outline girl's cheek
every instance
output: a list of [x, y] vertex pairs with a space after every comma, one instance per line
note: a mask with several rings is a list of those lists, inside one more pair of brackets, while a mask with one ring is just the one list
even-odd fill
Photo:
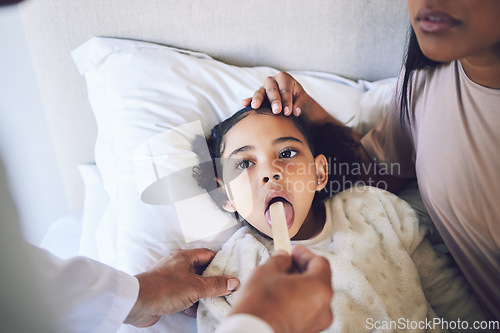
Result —
[[236, 208], [239, 214], [245, 218], [248, 217], [253, 210], [253, 195], [252, 191], [251, 184], [247, 171], [244, 171], [234, 179], [227, 184], [228, 190], [231, 193], [228, 193], [229, 197], [234, 201]]
[[301, 158], [303, 159], [297, 159], [286, 164], [285, 164], [283, 168], [285, 173], [290, 176], [306, 176], [315, 173], [315, 166], [314, 161], [311, 161], [307, 159]]

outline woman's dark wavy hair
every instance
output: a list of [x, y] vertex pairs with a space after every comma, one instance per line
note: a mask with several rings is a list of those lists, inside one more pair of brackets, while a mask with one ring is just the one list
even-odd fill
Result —
[[[319, 125], [311, 125], [306, 123], [303, 117], [290, 116], [296, 127], [305, 137], [313, 156], [323, 154], [327, 159], [329, 168], [328, 173], [328, 183], [324, 190], [317, 192], [312, 204], [316, 204], [340, 191], [348, 188], [355, 184], [357, 176], [351, 172], [353, 165], [360, 166], [361, 160], [358, 153], [359, 145], [352, 137], [349, 128], [328, 123]], [[252, 112], [274, 116], [267, 101], [258, 109], [248, 107], [241, 109], [232, 116], [214, 127], [209, 138], [197, 137], [193, 143], [193, 149], [198, 155], [201, 161], [212, 161], [207, 163], [202, 163], [193, 168], [193, 176], [200, 187], [205, 189], [220, 208], [228, 199], [224, 191], [214, 179], [214, 171], [216, 178], [222, 179], [220, 159], [224, 149], [224, 138], [227, 132]], [[348, 166], [345, 174], [338, 173], [332, 174], [332, 162]], [[344, 184], [335, 187], [336, 191], [332, 192], [330, 184]], [[205, 141], [208, 146], [208, 152], [211, 156], [206, 156], [206, 149], [199, 149], [205, 146]], [[336, 167], [334, 171], [340, 171]]]
[[404, 73], [401, 86], [400, 97], [400, 123], [403, 128], [406, 121], [409, 125], [414, 116], [409, 104], [411, 95], [411, 91], [409, 88], [410, 81], [414, 72], [420, 70], [430, 67], [435, 67], [441, 65], [441, 62], [434, 61], [425, 56], [420, 47], [414, 30], [410, 25], [408, 34], [407, 47], [404, 63]]

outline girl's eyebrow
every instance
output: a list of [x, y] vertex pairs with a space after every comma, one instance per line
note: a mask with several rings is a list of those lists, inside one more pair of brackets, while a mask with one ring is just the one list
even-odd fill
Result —
[[293, 141], [298, 142], [303, 144], [302, 141], [295, 137], [289, 136], [287, 137], [281, 137], [274, 140], [273, 144], [277, 144], [289, 141]]
[[[282, 137], [278, 138], [273, 141], [273, 145], [274, 145], [290, 141], [298, 142], [302, 144], [303, 144], [302, 141], [297, 138], [290, 136], [286, 137]], [[238, 148], [231, 153], [228, 158], [230, 158], [235, 155], [242, 152], [250, 150], [255, 149], [255, 147], [250, 145], [245, 145], [245, 146]]]
[[238, 148], [231, 153], [228, 158], [230, 158], [234, 155], [238, 154], [238, 153], [254, 149], [256, 147], [249, 145], [248, 145]]

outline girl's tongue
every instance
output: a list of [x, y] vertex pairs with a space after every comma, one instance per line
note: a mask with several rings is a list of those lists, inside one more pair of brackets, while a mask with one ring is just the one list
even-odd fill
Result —
[[292, 227], [294, 220], [294, 211], [292, 205], [286, 200], [282, 198], [277, 198], [279, 199], [272, 200], [265, 212], [265, 217], [268, 224], [272, 227], [271, 221], [270, 210], [269, 208], [272, 203], [276, 201], [280, 201], [282, 202], [284, 207], [287, 224], [288, 230]]

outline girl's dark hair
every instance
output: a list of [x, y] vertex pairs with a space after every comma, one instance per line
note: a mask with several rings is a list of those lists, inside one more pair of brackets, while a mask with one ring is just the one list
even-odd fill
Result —
[[407, 121], [409, 125], [414, 117], [409, 105], [411, 90], [409, 90], [409, 84], [413, 74], [415, 71], [424, 69], [428, 67], [435, 67], [441, 65], [441, 62], [434, 61], [425, 56], [420, 47], [414, 30], [410, 24], [409, 29], [406, 54], [404, 64], [404, 74], [400, 94], [400, 121], [401, 127], [404, 127], [405, 121]]
[[[324, 190], [316, 193], [313, 204], [317, 203], [337, 193], [354, 185], [357, 179], [357, 173], [352, 171], [361, 166], [361, 160], [358, 154], [359, 144], [353, 139], [349, 128], [331, 124], [311, 125], [306, 123], [303, 117], [290, 116], [296, 127], [304, 136], [314, 157], [322, 153], [328, 160], [328, 183]], [[274, 116], [267, 101], [258, 110], [247, 107], [240, 110], [232, 116], [214, 127], [208, 138], [197, 137], [193, 143], [193, 149], [198, 155], [201, 161], [209, 160], [212, 162], [201, 163], [193, 169], [193, 176], [199, 185], [207, 191], [220, 208], [228, 199], [225, 193], [214, 178], [222, 179], [222, 167], [220, 158], [224, 150], [224, 137], [229, 130], [252, 112]], [[208, 146], [208, 157], [205, 147]]]

